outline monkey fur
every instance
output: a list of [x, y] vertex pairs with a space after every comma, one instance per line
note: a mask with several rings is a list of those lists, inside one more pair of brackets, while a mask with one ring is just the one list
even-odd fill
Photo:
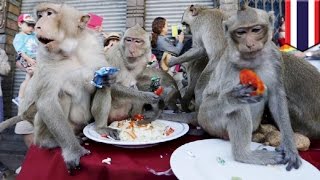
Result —
[[[89, 122], [92, 116], [90, 111], [91, 101], [91, 97], [95, 92], [95, 87], [89, 83], [93, 78], [94, 72], [100, 68], [109, 65], [104, 59], [103, 48], [96, 40], [97, 39], [94, 31], [87, 29], [86, 24], [89, 19], [89, 15], [84, 15], [77, 10], [64, 4], [41, 3], [35, 8], [37, 19], [35, 30], [40, 43], [37, 54], [37, 68], [25, 91], [25, 96], [21, 101], [19, 108], [19, 115], [10, 119], [12, 123], [21, 120], [26, 120], [31, 121], [34, 125], [35, 144], [41, 147], [50, 148], [61, 147], [63, 158], [69, 172], [79, 168], [79, 163], [82, 156], [90, 153], [90, 151], [81, 146], [75, 135]], [[101, 124], [100, 128], [107, 127], [107, 121], [99, 118], [97, 123]], [[110, 109], [111, 105], [111, 101], [106, 103], [104, 108]], [[6, 126], [8, 126], [10, 121], [8, 119]]]
[[[142, 74], [146, 67], [147, 63], [151, 56], [151, 47], [149, 34], [137, 24], [126, 31], [119, 44], [112, 47], [105, 53], [105, 60], [112, 66], [119, 68], [120, 70], [116, 77], [116, 81], [111, 88], [111, 97], [108, 96], [105, 89], [97, 91], [93, 99], [92, 111], [94, 119], [104, 119], [109, 122], [118, 121], [132, 117], [135, 113], [143, 113], [144, 108], [142, 108], [144, 104], [151, 104], [153, 107], [162, 106], [163, 102], [159, 102], [160, 98], [152, 92], [143, 91], [139, 91], [137, 87], [137, 77]], [[119, 139], [119, 134], [118, 130], [108, 128], [104, 133], [106, 133], [113, 138]], [[105, 109], [105, 103], [111, 99], [111, 109]], [[154, 113], [154, 118], [149, 117], [149, 119], [155, 119], [160, 114], [161, 110], [156, 112], [160, 113]], [[164, 108], [159, 107], [160, 110]]]
[[[293, 139], [293, 131], [291, 126], [283, 80], [282, 59], [281, 54], [278, 49], [271, 40], [273, 31], [274, 15], [261, 10], [246, 7], [245, 9], [237, 12], [238, 13], [222, 23], [223, 25], [228, 45], [217, 66], [215, 72], [211, 75], [209, 83], [205, 89], [203, 95], [203, 100], [199, 108], [198, 121], [201, 127], [212, 136], [223, 137], [228, 136], [230, 140], [232, 148], [232, 152], [235, 160], [246, 163], [259, 164], [288, 164], [286, 169], [299, 168], [301, 161]], [[281, 143], [276, 151], [249, 150], [251, 140], [252, 132], [256, 130], [261, 122], [264, 109], [266, 102], [279, 128], [282, 135]], [[251, 99], [248, 103], [243, 103], [242, 98], [255, 97], [250, 94], [256, 90], [243, 84], [243, 89], [235, 88], [240, 85], [239, 74], [242, 69], [250, 69], [259, 75], [267, 88], [262, 98], [259, 102], [252, 103]]]

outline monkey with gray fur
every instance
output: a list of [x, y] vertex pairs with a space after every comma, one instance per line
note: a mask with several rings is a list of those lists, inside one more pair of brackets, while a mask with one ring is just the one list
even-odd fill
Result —
[[[106, 61], [112, 66], [119, 68], [120, 70], [116, 77], [116, 82], [111, 88], [111, 98], [106, 94], [105, 89], [97, 91], [93, 99], [92, 106], [92, 113], [95, 120], [103, 119], [109, 122], [124, 120], [131, 117], [136, 113], [143, 113], [144, 109], [142, 108], [143, 104], [151, 104], [155, 106], [162, 106], [163, 102], [159, 102], [159, 96], [158, 96], [152, 92], [139, 91], [137, 87], [137, 82], [138, 76], [142, 74], [146, 67], [147, 63], [151, 56], [151, 47], [149, 34], [137, 24], [133, 27], [128, 29], [125, 33], [119, 44], [116, 45], [109, 49], [105, 54]], [[119, 139], [119, 134], [118, 130], [109, 128], [105, 133], [115, 139]], [[111, 110], [104, 107], [106, 103], [111, 99]], [[153, 120], [158, 117], [152, 117], [148, 120]], [[157, 116], [161, 113], [156, 113], [153, 115]], [[135, 104], [142, 106], [134, 107]]]
[[[19, 116], [13, 118], [4, 123], [15, 122], [21, 120], [26, 120], [31, 121], [34, 125], [35, 144], [41, 147], [50, 148], [61, 147], [62, 151], [62, 155], [69, 172], [79, 167], [79, 163], [81, 156], [91, 153], [81, 145], [75, 135], [89, 122], [92, 116], [90, 111], [91, 101], [91, 97], [95, 92], [95, 87], [89, 83], [93, 79], [94, 71], [109, 64], [104, 59], [103, 49], [96, 40], [96, 37], [93, 31], [86, 28], [86, 24], [89, 19], [89, 15], [84, 15], [75, 9], [64, 4], [41, 3], [35, 8], [38, 20], [35, 26], [35, 30], [40, 44], [37, 54], [37, 68], [26, 90], [24, 99], [22, 99], [19, 109]], [[107, 127], [107, 120], [99, 119], [97, 123], [102, 125], [97, 129], [102, 129]], [[105, 103], [105, 109], [111, 109], [111, 101]], [[105, 94], [110, 97], [110, 92]], [[110, 91], [107, 86], [106, 91]]]
[[151, 78], [156, 76], [160, 78], [160, 84], [164, 89], [163, 93], [159, 96], [163, 99], [165, 105], [165, 109], [168, 110], [173, 110], [174, 112], [178, 112], [180, 111], [178, 106], [177, 105], [178, 101], [181, 100], [181, 95], [177, 85], [174, 79], [166, 72], [160, 69], [148, 68], [147, 67], [139, 77], [138, 76], [137, 82], [137, 86], [139, 90], [146, 91], [150, 91], [150, 88]]
[[[290, 118], [293, 130], [301, 133], [312, 139], [320, 139], [320, 112], [318, 108], [320, 105], [320, 99], [318, 98], [320, 95], [320, 74], [317, 69], [308, 62], [291, 54], [282, 52], [284, 75], [283, 73], [284, 84], [286, 92]], [[201, 50], [194, 51], [190, 51], [188, 57], [186, 53], [176, 59], [174, 58], [170, 60], [169, 64], [173, 64], [178, 63], [192, 61], [194, 57], [205, 56], [212, 45], [212, 47], [220, 50], [215, 52], [214, 59], [210, 58], [209, 64], [206, 67], [198, 81], [195, 93], [196, 97], [202, 96], [201, 89], [200, 87], [204, 87], [208, 82], [208, 75], [214, 71], [215, 65], [219, 60], [221, 55], [224, 50], [226, 41], [221, 35], [224, 32], [218, 27], [222, 27], [222, 23], [221, 18], [217, 18], [219, 13], [206, 8], [203, 8], [195, 5], [189, 7], [184, 13], [182, 21], [190, 28], [195, 37], [194, 41], [199, 45], [194, 48]], [[192, 123], [196, 123], [195, 112], [193, 116], [183, 117], [178, 119], [192, 119]], [[198, 98], [197, 105], [199, 106], [201, 102], [201, 98]], [[205, 29], [207, 27], [207, 31], [201, 31], [201, 29]], [[211, 37], [212, 39], [211, 44], [208, 42]], [[174, 117], [166, 117], [171, 119]], [[201, 36], [202, 38], [195, 38]], [[193, 13], [194, 11], [199, 13]], [[216, 36], [213, 38], [210, 36]]]
[[[192, 36], [192, 48], [182, 55], [178, 57], [171, 57], [169, 61], [169, 66], [197, 60], [202, 62], [203, 66], [200, 65], [199, 69], [195, 70], [196, 74], [200, 74], [199, 78], [197, 79], [196, 84], [189, 84], [192, 88], [194, 85], [195, 103], [195, 108], [197, 112], [202, 100], [202, 93], [204, 89], [208, 83], [210, 76], [220, 58], [221, 54], [226, 46], [224, 38], [221, 34], [223, 34], [223, 30], [222, 26], [216, 26], [216, 22], [220, 23], [228, 17], [219, 9], [211, 9], [197, 5], [192, 5], [185, 10], [182, 19], [182, 24], [186, 25], [188, 29], [190, 29]], [[206, 58], [210, 58], [208, 62]], [[202, 69], [204, 65], [206, 68]]]
[[194, 98], [195, 100], [195, 88], [201, 74], [205, 68], [208, 62], [208, 58], [205, 56], [204, 56], [190, 62], [185, 62], [182, 64], [186, 69], [188, 84], [186, 87], [186, 89], [181, 101], [181, 106], [182, 110], [186, 112], [190, 112], [196, 110], [193, 108], [191, 108], [191, 102]]
[[[208, 86], [204, 90], [202, 103], [199, 108], [198, 121], [201, 127], [211, 135], [221, 137], [228, 136], [230, 140], [233, 154], [235, 160], [246, 163], [267, 165], [266, 164], [288, 164], [286, 169], [290, 171], [293, 167], [297, 169], [301, 165], [301, 161], [294, 143], [292, 131], [283, 81], [282, 57], [278, 49], [271, 41], [272, 37], [274, 18], [273, 13], [266, 13], [265, 11], [251, 8], [245, 6], [235, 15], [223, 22], [226, 38], [228, 42], [228, 46], [217, 65], [216, 70], [211, 76]], [[250, 150], [250, 145], [252, 134], [259, 126], [264, 108], [266, 102], [281, 132], [282, 136], [281, 144], [275, 151], [255, 150]], [[239, 73], [243, 69], [249, 69], [257, 73], [264, 83], [266, 87], [266, 92], [261, 96], [254, 96], [250, 94], [255, 90], [253, 86], [240, 85]]]

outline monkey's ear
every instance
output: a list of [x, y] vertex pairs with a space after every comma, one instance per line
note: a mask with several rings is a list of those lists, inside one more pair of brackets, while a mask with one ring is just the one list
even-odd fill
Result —
[[229, 29], [227, 21], [224, 21], [222, 22], [223, 26], [224, 34], [226, 35], [228, 31], [228, 27]]
[[192, 4], [189, 8], [190, 12], [191, 12], [192, 16], [197, 16], [199, 12], [199, 8], [193, 5]]
[[90, 18], [90, 16], [88, 15], [83, 15], [82, 17], [81, 15], [79, 26], [81, 29], [84, 29], [86, 26]]
[[274, 11], [269, 11], [268, 14], [269, 18], [269, 22], [271, 26], [275, 26], [274, 25], [275, 20]]

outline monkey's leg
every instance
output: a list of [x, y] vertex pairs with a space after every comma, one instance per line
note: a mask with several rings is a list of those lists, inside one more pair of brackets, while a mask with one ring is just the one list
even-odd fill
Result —
[[281, 164], [283, 160], [283, 156], [281, 152], [273, 151], [261, 150], [257, 150], [251, 151], [250, 146], [252, 135], [252, 126], [250, 113], [249, 109], [234, 111], [227, 115], [225, 120], [223, 120], [227, 122], [227, 129], [229, 137], [231, 144], [233, 156], [235, 160], [240, 162], [252, 164], [258, 164], [262, 165], [273, 164]]
[[182, 64], [182, 63], [191, 61], [197, 59], [203, 59], [199, 57], [201, 57], [205, 58], [207, 54], [205, 48], [200, 46], [196, 46], [198, 47], [193, 47], [182, 55], [178, 57], [176, 57], [172, 56], [169, 61], [168, 63], [169, 67], [171, 67], [177, 64]]
[[67, 115], [64, 114], [62, 109], [59, 103], [58, 97], [51, 97], [52, 92], [48, 92], [43, 94], [37, 103], [39, 108], [38, 110], [39, 118], [41, 118], [48, 128], [50, 132], [58, 143], [62, 150], [62, 155], [66, 164], [68, 171], [73, 170], [78, 168], [81, 156], [91, 153], [87, 149], [83, 148], [79, 143], [73, 131], [68, 123]]
[[108, 127], [108, 119], [111, 108], [111, 89], [109, 88], [104, 88], [102, 89], [98, 89], [95, 94], [93, 100], [92, 105], [91, 112], [94, 118], [95, 122], [96, 131], [100, 134], [106, 134], [115, 139], [119, 139], [119, 131]]

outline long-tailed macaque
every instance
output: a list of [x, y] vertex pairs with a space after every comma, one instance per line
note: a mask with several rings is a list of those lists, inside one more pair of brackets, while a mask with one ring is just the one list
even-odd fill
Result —
[[[271, 41], [272, 37], [274, 18], [273, 12], [269, 13], [262, 10], [255, 9], [245, 6], [233, 16], [222, 23], [223, 24], [228, 45], [217, 66], [215, 72], [211, 75], [209, 83], [205, 89], [203, 95], [203, 100], [200, 106], [198, 116], [198, 122], [201, 127], [212, 136], [223, 137], [228, 136], [232, 146], [232, 152], [235, 160], [246, 163], [267, 165], [265, 164], [284, 164], [288, 163], [287, 170], [291, 170], [293, 167], [297, 169], [301, 165], [301, 161], [293, 139], [293, 132], [291, 127], [285, 91], [283, 81], [282, 57], [278, 49]], [[261, 121], [265, 103], [267, 103], [274, 118], [281, 132], [282, 136], [281, 144], [276, 151], [254, 150], [250, 150], [250, 144], [253, 131], [257, 129]], [[265, 86], [264, 94], [260, 95], [252, 95], [259, 90], [253, 83], [248, 85], [240, 83], [239, 73], [244, 69], [249, 69], [257, 74], [261, 79]]]
[[159, 96], [163, 99], [166, 111], [167, 110], [172, 110], [175, 112], [179, 112], [179, 109], [177, 105], [178, 101], [181, 100], [181, 96], [176, 83], [172, 76], [163, 70], [151, 68], [146, 68], [140, 76], [138, 77], [137, 82], [137, 86], [139, 90], [146, 91], [150, 91], [151, 78], [154, 77], [159, 77], [160, 79], [160, 86], [164, 87], [163, 93]]
[[[64, 4], [41, 3], [35, 8], [38, 20], [35, 26], [35, 30], [40, 44], [37, 54], [37, 68], [26, 90], [24, 99], [22, 99], [19, 109], [19, 116], [11, 118], [11, 122], [15, 122], [23, 119], [31, 121], [34, 125], [35, 144], [41, 147], [48, 148], [61, 147], [63, 158], [69, 171], [78, 168], [81, 156], [91, 153], [88, 150], [81, 146], [75, 134], [83, 128], [90, 120], [92, 116], [90, 111], [91, 101], [91, 97], [95, 91], [95, 87], [89, 83], [93, 78], [94, 72], [103, 66], [108, 66], [108, 64], [104, 59], [103, 48], [97, 43], [95, 33], [85, 27], [89, 19], [89, 15], [84, 15], [75, 9]], [[103, 119], [97, 119], [101, 129], [107, 127], [107, 121]], [[111, 101], [104, 103], [104, 109], [110, 109], [111, 105]], [[10, 121], [3, 122], [7, 125]], [[106, 93], [110, 97], [110, 92]], [[108, 91], [110, 88], [106, 87]]]
[[[133, 116], [137, 112], [133, 112], [133, 104], [137, 103], [140, 104], [157, 104], [159, 101], [159, 96], [151, 92], [138, 91], [137, 87], [137, 77], [145, 70], [148, 61], [151, 56], [151, 51], [150, 38], [148, 33], [138, 25], [136, 25], [128, 29], [125, 33], [119, 44], [116, 45], [109, 49], [105, 54], [106, 61], [112, 66], [119, 68], [120, 70], [116, 77], [116, 83], [111, 88], [111, 98], [106, 94], [105, 89], [96, 91], [92, 104], [92, 113], [95, 120], [103, 119], [111, 122], [126, 119]], [[105, 131], [110, 137], [118, 139], [119, 131], [111, 128]], [[105, 104], [108, 103], [110, 98], [112, 103], [111, 109], [105, 108]]]
[[[320, 95], [320, 72], [308, 62], [289, 53], [282, 53], [284, 74], [283, 75], [285, 90], [286, 92], [290, 118], [293, 130], [301, 133], [313, 139], [320, 139], [320, 112], [318, 108], [320, 105], [320, 99], [318, 98]], [[184, 13], [182, 21], [185, 24], [190, 28], [193, 34], [193, 38], [195, 46], [189, 51], [179, 57], [170, 59], [169, 65], [195, 60], [195, 57], [200, 57], [208, 54], [210, 60], [197, 83], [195, 93], [197, 106], [201, 105], [202, 93], [201, 89], [208, 84], [210, 73], [214, 72], [215, 67], [225, 47], [226, 41], [222, 35], [223, 33], [222, 29], [217, 27], [222, 27], [222, 21], [219, 14], [224, 13], [224, 12], [217, 10], [213, 10], [195, 5], [191, 5]], [[206, 31], [202, 31], [202, 29], [206, 29]], [[195, 120], [193, 115], [193, 117], [193, 123]], [[210, 54], [211, 51], [215, 52]]]
[[[192, 36], [192, 48], [179, 57], [171, 57], [169, 61], [169, 66], [195, 60], [204, 60], [203, 63], [207, 63], [206, 58], [209, 58], [209, 62], [205, 67], [196, 83], [194, 91], [195, 97], [195, 107], [196, 111], [201, 103], [202, 97], [202, 93], [204, 89], [208, 83], [210, 75], [213, 71], [226, 45], [223, 35], [223, 30], [222, 26], [216, 26], [217, 23], [220, 23], [228, 17], [219, 9], [211, 9], [207, 8], [197, 5], [192, 5], [185, 10], [182, 19], [182, 23], [186, 25], [188, 29], [190, 29]], [[200, 72], [203, 69], [199, 69]]]

